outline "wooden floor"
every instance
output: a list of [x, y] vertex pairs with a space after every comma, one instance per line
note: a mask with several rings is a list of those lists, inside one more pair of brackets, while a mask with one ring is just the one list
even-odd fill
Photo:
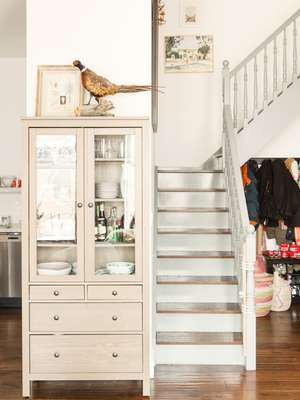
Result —
[[[290, 312], [280, 313], [272, 313], [271, 317], [258, 319], [257, 336], [258, 345], [257, 350], [258, 367], [256, 372], [244, 372], [241, 367], [181, 366], [157, 366], [156, 371], [156, 377], [152, 384], [152, 399], [157, 400], [283, 400], [300, 400], [300, 306], [294, 306]], [[21, 329], [20, 312], [16, 310], [0, 310], [0, 400], [21, 400]], [[38, 383], [34, 385], [34, 399], [48, 400], [141, 400], [141, 383], [131, 382], [124, 382], [88, 383], [84, 382], [74, 383], [61, 382], [53, 383]]]

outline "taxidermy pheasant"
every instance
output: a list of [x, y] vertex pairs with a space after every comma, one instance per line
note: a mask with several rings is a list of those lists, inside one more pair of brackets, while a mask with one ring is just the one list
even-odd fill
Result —
[[81, 72], [82, 85], [90, 94], [89, 105], [93, 96], [98, 103], [100, 103], [100, 99], [106, 96], [112, 95], [120, 93], [132, 93], [151, 90], [153, 86], [149, 85], [141, 85], [143, 86], [135, 85], [118, 85], [111, 82], [107, 79], [97, 74], [93, 71], [83, 65], [79, 60], [75, 60], [73, 63], [74, 66], [78, 68]]

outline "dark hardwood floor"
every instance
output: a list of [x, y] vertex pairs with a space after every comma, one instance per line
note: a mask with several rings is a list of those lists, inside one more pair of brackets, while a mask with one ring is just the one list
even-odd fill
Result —
[[[300, 400], [300, 306], [293, 306], [292, 311], [281, 313], [272, 313], [270, 317], [257, 319], [257, 372], [245, 372], [241, 367], [185, 366], [157, 366], [156, 371], [156, 377], [152, 384], [152, 399], [157, 400], [280, 400]], [[0, 400], [21, 400], [21, 328], [20, 311], [0, 309]], [[79, 382], [75, 383], [65, 382], [48, 382], [34, 384], [34, 398], [40, 400], [141, 400], [141, 384], [134, 382], [113, 382], [97, 383]]]

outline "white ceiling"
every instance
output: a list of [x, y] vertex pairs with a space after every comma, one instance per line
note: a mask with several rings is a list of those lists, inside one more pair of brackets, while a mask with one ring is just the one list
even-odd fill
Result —
[[26, 0], [0, 0], [0, 58], [21, 57], [25, 57], [26, 53]]

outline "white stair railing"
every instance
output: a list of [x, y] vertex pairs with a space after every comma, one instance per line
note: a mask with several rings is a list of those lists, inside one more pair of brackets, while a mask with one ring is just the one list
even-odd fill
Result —
[[224, 64], [224, 114], [223, 155], [225, 175], [228, 191], [228, 195], [232, 232], [232, 244], [235, 257], [235, 273], [238, 280], [241, 306], [243, 317], [243, 343], [245, 362], [245, 366], [247, 370], [256, 370], [256, 325], [255, 302], [254, 270], [256, 258], [256, 236], [254, 227], [250, 225], [244, 191], [237, 149], [236, 135], [234, 131], [233, 121], [229, 102], [228, 89], [230, 72], [226, 61]]
[[[295, 13], [236, 67], [230, 71], [228, 78], [229, 82], [226, 88], [230, 96], [229, 103], [233, 119], [233, 127], [235, 133], [240, 132], [250, 123], [254, 120], [266, 109], [290, 86], [299, 78], [300, 61], [298, 55], [299, 50], [298, 29], [300, 13], [300, 9]], [[229, 68], [227, 62], [225, 68]], [[232, 104], [230, 100], [232, 97]]]

